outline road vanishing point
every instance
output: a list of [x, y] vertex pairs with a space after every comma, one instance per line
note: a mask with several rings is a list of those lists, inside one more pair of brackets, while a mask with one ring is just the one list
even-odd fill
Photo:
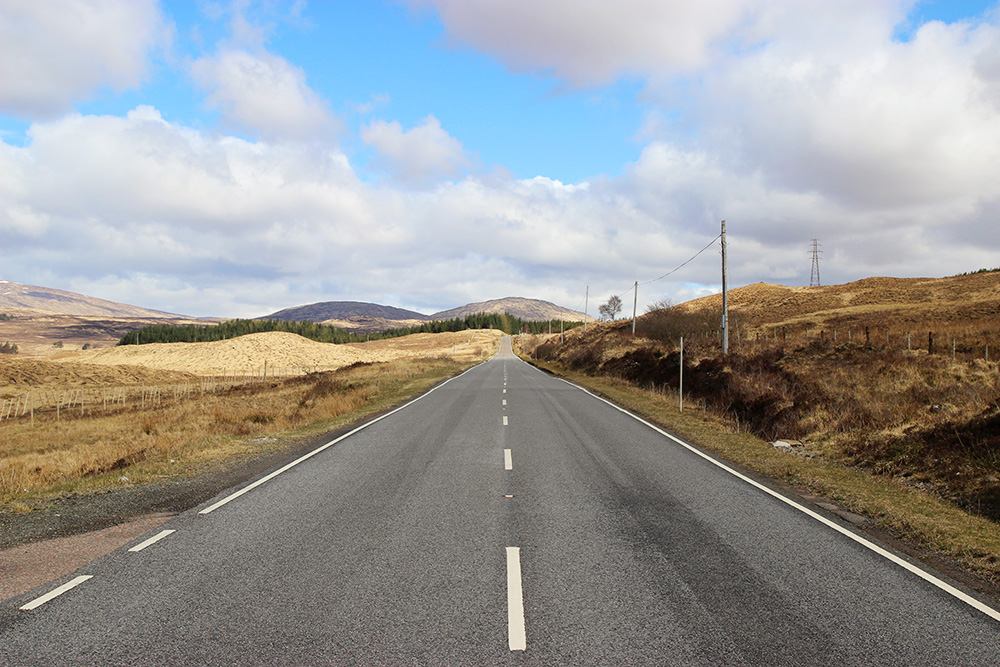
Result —
[[1000, 660], [1000, 616], [995, 609], [820, 511], [790, 499], [588, 392], [537, 370], [513, 355], [507, 338], [497, 355], [425, 394], [241, 488], [230, 490], [67, 577], [0, 604], [0, 665], [794, 665], [996, 665]]

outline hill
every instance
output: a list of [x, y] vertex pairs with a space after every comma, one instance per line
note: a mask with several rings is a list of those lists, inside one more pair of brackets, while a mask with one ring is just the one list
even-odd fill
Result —
[[535, 321], [561, 320], [574, 321], [583, 321], [585, 317], [583, 313], [558, 306], [550, 302], [540, 300], [518, 297], [505, 298], [473, 303], [460, 307], [436, 313], [430, 316], [431, 319], [444, 320], [464, 317], [481, 313], [496, 314], [506, 313], [524, 320]]
[[112, 347], [63, 354], [59, 360], [75, 366], [95, 365], [125, 368], [132, 367], [189, 373], [200, 375], [263, 374], [266, 365], [268, 375], [300, 374], [304, 371], [332, 370], [353, 364], [391, 361], [402, 358], [440, 356], [479, 358], [494, 352], [503, 333], [490, 330], [421, 334], [371, 343], [345, 344], [320, 343], [289, 332], [268, 332], [249, 334], [219, 341], [190, 343], [155, 343]]
[[[955, 325], [974, 328], [982, 325], [993, 330], [996, 316], [1000, 314], [1000, 272], [995, 271], [940, 278], [869, 278], [846, 284], [816, 287], [795, 287], [758, 283], [730, 290], [728, 295], [731, 318], [749, 332], [783, 327], [790, 331], [808, 329], [812, 330], [870, 326], [880, 328], [923, 330], [933, 328], [949, 328]], [[680, 304], [674, 308], [679, 313], [721, 313], [721, 293]]]
[[407, 320], [428, 321], [429, 317], [417, 312], [395, 307], [363, 302], [349, 301], [327, 301], [284, 309], [257, 319], [269, 319], [285, 321], [309, 321], [319, 323], [332, 320], [345, 321], [386, 320]]
[[143, 308], [101, 299], [67, 291], [0, 280], [0, 312], [26, 315], [39, 314], [52, 314], [94, 317], [117, 318], [176, 318], [181, 316], [167, 312]]

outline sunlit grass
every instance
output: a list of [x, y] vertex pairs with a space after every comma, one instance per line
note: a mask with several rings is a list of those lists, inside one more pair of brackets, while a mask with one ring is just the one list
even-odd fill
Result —
[[188, 475], [223, 462], [287, 447], [316, 435], [383, 411], [470, 366], [472, 362], [459, 362], [443, 359], [408, 359], [387, 363], [363, 365], [306, 376], [240, 385], [179, 400], [168, 398], [158, 405], [114, 411], [68, 412], [58, 420], [48, 414], [6, 421], [0, 424], [0, 506], [8, 510], [24, 510], [27, 502], [70, 492], [79, 493]]

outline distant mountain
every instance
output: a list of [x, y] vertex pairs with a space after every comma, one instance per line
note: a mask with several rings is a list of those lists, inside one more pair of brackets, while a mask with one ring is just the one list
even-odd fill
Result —
[[331, 301], [317, 303], [284, 309], [257, 319], [269, 319], [285, 321], [302, 321], [323, 322], [331, 320], [346, 321], [377, 320], [414, 320], [425, 321], [431, 318], [423, 314], [405, 309], [371, 303], [348, 301]]
[[53, 314], [94, 317], [125, 318], [173, 318], [184, 317], [179, 315], [105, 300], [72, 292], [0, 280], [0, 312], [31, 310], [31, 314]]
[[574, 321], [584, 321], [584, 313], [565, 308], [546, 301], [517, 297], [509, 297], [482, 302], [472, 303], [461, 307], [432, 314], [429, 319], [442, 320], [460, 318], [481, 313], [506, 313], [524, 320], [533, 321], [561, 320]]
[[371, 303], [348, 301], [323, 302], [284, 309], [260, 318], [288, 321], [309, 321], [328, 324], [359, 333], [417, 326], [427, 321], [460, 318], [481, 313], [507, 313], [524, 320], [535, 321], [555, 320], [582, 321], [585, 314], [558, 306], [546, 301], [514, 297], [469, 304], [458, 308], [439, 312], [429, 316], [414, 311]]

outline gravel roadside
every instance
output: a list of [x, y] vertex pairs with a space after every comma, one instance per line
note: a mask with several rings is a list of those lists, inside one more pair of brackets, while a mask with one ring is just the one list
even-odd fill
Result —
[[291, 445], [287, 448], [229, 462], [185, 478], [85, 495], [75, 494], [50, 500], [28, 513], [0, 512], [0, 600], [8, 599], [65, 575], [155, 529], [170, 517], [199, 505], [232, 487], [237, 487], [254, 480], [357, 426], [353, 424]]

